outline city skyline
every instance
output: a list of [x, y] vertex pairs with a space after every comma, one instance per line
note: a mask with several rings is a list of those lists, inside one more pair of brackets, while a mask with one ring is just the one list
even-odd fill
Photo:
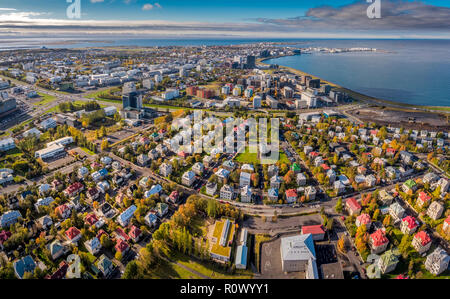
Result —
[[0, 0], [0, 34], [4, 37], [34, 37], [43, 36], [80, 38], [82, 31], [84, 37], [114, 36], [143, 37], [258, 38], [436, 38], [450, 39], [450, 3], [441, 0], [411, 1], [381, 0], [381, 19], [368, 19], [366, 11], [370, 4], [365, 1], [344, 0], [296, 1], [283, 1], [279, 3], [251, 1], [239, 2], [234, 0], [225, 2], [217, 1], [212, 2], [168, 0], [154, 1], [142, 0], [81, 0], [81, 19], [69, 19], [65, 12], [70, 3], [58, 0], [39, 2], [25, 0], [12, 3]]

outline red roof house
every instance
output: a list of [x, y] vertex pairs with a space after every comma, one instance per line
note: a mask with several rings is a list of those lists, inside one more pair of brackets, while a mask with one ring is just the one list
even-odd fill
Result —
[[370, 235], [369, 243], [370, 243], [372, 250], [372, 252], [377, 254], [382, 252], [386, 249], [389, 242], [389, 241], [385, 235], [384, 231], [382, 229], [378, 229], [378, 230]]
[[142, 231], [138, 228], [136, 226], [132, 226], [129, 232], [129, 236], [134, 242], [138, 242], [140, 237], [141, 237], [142, 233]]
[[91, 226], [98, 222], [99, 219], [98, 218], [93, 212], [92, 214], [90, 214], [85, 218], [85, 222]]
[[418, 227], [418, 224], [415, 218], [411, 216], [407, 216], [403, 218], [400, 227], [401, 231], [405, 234], [411, 234], [415, 232]]
[[371, 225], [371, 218], [368, 214], [364, 213], [363, 213], [357, 217], [355, 223], [357, 227], [361, 226], [362, 225], [366, 225], [366, 229], [369, 229]]
[[361, 205], [357, 202], [355, 198], [352, 197], [352, 198], [347, 199], [346, 204], [346, 206], [351, 216], [352, 215], [360, 213], [361, 209]]
[[302, 234], [312, 234], [313, 240], [323, 240], [325, 235], [325, 232], [322, 225], [312, 225], [308, 226], [302, 226], [301, 231]]
[[430, 249], [431, 245], [431, 239], [428, 234], [424, 231], [420, 231], [415, 235], [411, 244], [413, 248], [414, 248], [420, 253], [418, 254], [422, 254]]
[[118, 239], [116, 244], [115, 247], [116, 251], [117, 251], [123, 254], [129, 250], [129, 246], [127, 242], [121, 239]]
[[75, 227], [70, 227], [65, 233], [68, 240], [74, 243], [78, 241], [81, 237], [81, 232]]
[[296, 201], [297, 199], [297, 191], [294, 189], [288, 189], [288, 191], [287, 189], [285, 193], [286, 195], [286, 199], [288, 203], [292, 203]]
[[426, 194], [428, 193], [423, 192], [422, 190], [419, 194], [418, 198], [418, 202], [417, 204], [421, 207], [425, 205], [430, 201], [431, 197]]

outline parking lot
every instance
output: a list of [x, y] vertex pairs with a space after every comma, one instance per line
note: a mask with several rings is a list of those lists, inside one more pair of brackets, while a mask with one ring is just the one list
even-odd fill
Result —
[[301, 227], [305, 225], [315, 225], [322, 224], [322, 220], [319, 214], [313, 214], [311, 215], [296, 216], [285, 218], [279, 216], [276, 222], [272, 222], [272, 219], [268, 217], [264, 223], [263, 219], [260, 217], [256, 217], [248, 216], [244, 222], [243, 226], [253, 233], [266, 233], [275, 235], [279, 233], [296, 232], [300, 233]]

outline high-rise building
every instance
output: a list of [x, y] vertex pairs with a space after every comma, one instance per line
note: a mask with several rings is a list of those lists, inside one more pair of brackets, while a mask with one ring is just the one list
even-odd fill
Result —
[[138, 93], [134, 91], [123, 95], [122, 97], [123, 109], [130, 108], [138, 109], [138, 110], [142, 109], [142, 96], [137, 94]]
[[247, 59], [246, 68], [251, 69], [255, 68], [256, 64], [255, 56], [250, 55], [246, 57], [248, 58]]

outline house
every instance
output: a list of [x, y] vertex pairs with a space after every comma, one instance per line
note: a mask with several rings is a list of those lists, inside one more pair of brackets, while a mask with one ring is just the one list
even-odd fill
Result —
[[192, 171], [186, 171], [182, 176], [182, 184], [186, 186], [190, 186], [194, 183], [195, 179], [195, 173]]
[[418, 224], [415, 218], [411, 216], [407, 216], [403, 218], [401, 223], [400, 226], [400, 230], [405, 234], [412, 234], [417, 230], [418, 226]]
[[241, 189], [241, 202], [247, 203], [251, 203], [252, 201], [252, 189], [247, 185]]
[[51, 217], [47, 215], [41, 217], [36, 220], [36, 224], [39, 229], [46, 230], [50, 228], [53, 224], [53, 221]]
[[179, 200], [179, 195], [178, 191], [174, 190], [175, 191], [172, 191], [167, 200], [168, 201], [174, 203], [172, 204], [176, 204]]
[[55, 209], [55, 213], [62, 219], [66, 219], [70, 217], [72, 212], [72, 210], [69, 206], [68, 204], [62, 204]]
[[214, 196], [217, 190], [217, 184], [213, 182], [210, 182], [206, 184], [206, 193], [211, 196]]
[[354, 199], [353, 197], [346, 200], [346, 206], [347, 210], [351, 216], [352, 215], [359, 214], [361, 210], [361, 205], [357, 202], [355, 198]]
[[203, 159], [203, 162], [204, 166], [209, 167], [211, 166], [209, 165], [211, 165], [213, 161], [213, 157], [211, 156], [206, 155]]
[[363, 213], [357, 217], [355, 223], [357, 227], [362, 226], [360, 225], [365, 225], [367, 230], [370, 230], [371, 224], [371, 216], [370, 218], [369, 214]]
[[143, 188], [147, 188], [147, 186], [150, 180], [148, 177], [144, 177], [139, 181], [139, 185]]
[[318, 278], [318, 274], [316, 262], [316, 255], [314, 247], [314, 242], [311, 234], [306, 235], [298, 235], [287, 237], [281, 238], [281, 244], [280, 248], [282, 268], [283, 272], [298, 272], [302, 271], [306, 272], [306, 279], [313, 279]]
[[314, 241], [319, 241], [324, 240], [325, 235], [325, 231], [324, 230], [323, 225], [310, 225], [308, 226], [302, 226], [301, 230], [301, 234], [304, 235], [311, 234]]
[[422, 180], [424, 184], [431, 184], [439, 180], [439, 176], [438, 176], [434, 173], [432, 172], [425, 174]]
[[61, 244], [59, 240], [54, 240], [53, 242], [47, 245], [47, 248], [49, 252], [52, 259], [52, 260], [56, 260], [65, 253], [65, 247]]
[[405, 212], [405, 210], [399, 203], [395, 202], [389, 206], [389, 214], [393, 217], [394, 221], [397, 220], [402, 219]]
[[41, 184], [38, 189], [38, 191], [40, 195], [44, 195], [48, 193], [51, 189], [51, 186], [48, 184]]
[[250, 185], [251, 183], [251, 174], [246, 172], [241, 172], [240, 175], [240, 187], [242, 188], [247, 185]]
[[296, 177], [296, 181], [298, 186], [302, 186], [306, 185], [306, 177], [304, 173], [298, 173]]
[[430, 249], [431, 245], [432, 244], [431, 239], [428, 234], [424, 231], [419, 231], [414, 237], [411, 244], [414, 249], [420, 254], [422, 254], [426, 252]]
[[230, 171], [227, 171], [229, 170], [223, 168], [219, 168], [215, 173], [215, 174], [219, 180], [221, 180], [223, 182], [229, 177]]
[[392, 203], [393, 199], [393, 197], [384, 189], [382, 189], [379, 193], [379, 199], [382, 203], [384, 205], [390, 205]]
[[277, 166], [274, 164], [273, 164], [268, 167], [268, 176], [270, 177], [274, 177], [272, 176], [278, 175], [279, 170]]
[[100, 240], [96, 237], [93, 238], [84, 242], [84, 244], [87, 250], [93, 255], [95, 255], [100, 252], [100, 251], [102, 247]]
[[442, 230], [445, 234], [450, 235], [450, 215], [449, 215], [442, 225]]
[[278, 189], [276, 188], [270, 188], [268, 191], [268, 196], [269, 200], [274, 201], [278, 201], [279, 193]]
[[275, 176], [271, 177], [270, 182], [270, 186], [271, 188], [275, 188], [279, 189], [282, 182], [281, 176], [280, 178], [278, 175], [273, 175]]
[[305, 189], [305, 194], [306, 200], [311, 201], [315, 200], [316, 194], [317, 192], [315, 187], [313, 186], [307, 186]]
[[70, 227], [65, 233], [67, 239], [72, 243], [76, 243], [80, 240], [82, 236], [80, 230], [79, 230], [75, 227]]
[[293, 203], [297, 201], [297, 196], [298, 198], [297, 191], [294, 189], [289, 189], [285, 191], [286, 199], [287, 203]]
[[369, 243], [372, 251], [372, 253], [378, 254], [386, 250], [389, 241], [385, 235], [385, 233], [382, 229], [378, 229], [378, 230], [371, 234], [369, 239]]
[[78, 169], [78, 178], [82, 179], [86, 177], [89, 173], [89, 171], [87, 167], [86, 167], [83, 166]]
[[231, 186], [226, 184], [225, 185], [224, 184], [220, 190], [220, 198], [223, 199], [228, 200], [232, 200], [234, 196], [234, 192]]
[[160, 154], [159, 153], [156, 149], [153, 149], [148, 152], [148, 156], [149, 160], [156, 160], [158, 159]]
[[448, 269], [449, 264], [450, 260], [450, 256], [447, 254], [445, 250], [439, 247], [438, 247], [429, 255], [428, 256], [425, 262], [425, 267], [430, 273], [434, 275], [438, 275]]
[[375, 186], [377, 180], [374, 175], [371, 174], [365, 177], [365, 182], [366, 186], [370, 188], [371, 187]]
[[378, 260], [377, 264], [379, 269], [381, 273], [385, 274], [394, 271], [399, 261], [399, 257], [400, 255], [398, 251], [399, 250], [393, 250], [391, 249], [382, 254]]
[[118, 238], [115, 246], [115, 250], [120, 253], [123, 254], [127, 253], [130, 248], [130, 247], [127, 242], [120, 238]]
[[4, 249], [3, 244], [5, 242], [9, 239], [10, 236], [11, 238], [12, 233], [9, 231], [1, 231], [0, 234], [0, 251]]
[[134, 215], [134, 214], [137, 209], [138, 208], [134, 205], [131, 205], [131, 206], [119, 215], [117, 220], [120, 225], [124, 227], [128, 226], [129, 222]]
[[85, 223], [90, 226], [92, 226], [96, 224], [99, 220], [97, 216], [93, 213], [90, 214], [85, 217]]
[[156, 226], [157, 220], [157, 216], [153, 212], [149, 212], [144, 218], [145, 223], [150, 227], [152, 227]]
[[158, 195], [160, 194], [162, 190], [162, 186], [159, 184], [155, 185], [153, 185], [149, 190], [144, 193], [144, 197], [147, 198], [151, 197], [151, 196], [156, 194]]
[[87, 192], [87, 196], [90, 201], [92, 202], [96, 200], [99, 196], [100, 194], [99, 190], [95, 187], [90, 187], [92, 188], [88, 188]]
[[422, 191], [419, 194], [417, 201], [417, 203], [416, 203], [419, 207], [423, 207], [427, 205], [431, 199], [431, 197], [426, 193]]
[[297, 163], [293, 163], [291, 167], [291, 170], [295, 172], [293, 173], [299, 173], [301, 172], [301, 168]]
[[137, 156], [136, 160], [138, 165], [143, 167], [147, 166], [147, 165], [149, 162], [150, 158], [145, 154], [141, 154]]
[[84, 190], [84, 185], [79, 182], [75, 182], [75, 183], [66, 188], [63, 193], [64, 193], [64, 195], [70, 198], [75, 196], [79, 194], [80, 192]]
[[97, 267], [101, 272], [103, 275], [103, 276], [107, 278], [111, 276], [111, 275], [114, 271], [114, 265], [110, 259], [108, 258], [103, 254], [99, 259], [97, 263]]
[[160, 218], [167, 214], [168, 210], [168, 205], [165, 203], [158, 202], [156, 206], [157, 216]]
[[1, 227], [8, 227], [13, 224], [17, 222], [22, 216], [20, 212], [16, 210], [10, 210], [2, 215], [1, 217], [0, 215], [0, 223]]
[[13, 264], [14, 271], [17, 278], [19, 279], [23, 279], [24, 275], [26, 272], [33, 273], [37, 265], [30, 255], [28, 255], [16, 261]]
[[159, 171], [161, 176], [168, 177], [172, 172], [172, 166], [171, 164], [163, 163], [160, 166]]
[[36, 203], [34, 204], [36, 211], [41, 212], [39, 211], [40, 207], [45, 206], [50, 206], [50, 204], [54, 201], [53, 197], [49, 196], [51, 197], [47, 197], [38, 199]]
[[338, 180], [334, 182], [334, 189], [336, 193], [336, 195], [339, 195], [345, 193], [346, 188], [344, 184], [339, 180]]
[[427, 214], [431, 219], [435, 220], [439, 219], [444, 211], [444, 207], [441, 203], [437, 201], [433, 201], [427, 210]]
[[130, 230], [128, 234], [131, 239], [136, 243], [138, 242], [142, 234], [142, 231], [140, 229], [133, 225]]
[[411, 179], [408, 180], [402, 184], [402, 190], [407, 193], [407, 192], [411, 190], [414, 193], [416, 191], [417, 187], [417, 185], [415, 181]]
[[203, 164], [200, 162], [198, 162], [194, 164], [192, 168], [192, 171], [196, 174], [200, 176], [202, 176], [204, 172], [205, 168]]
[[234, 170], [236, 166], [236, 163], [230, 160], [226, 160], [222, 165], [222, 167], [230, 172]]

